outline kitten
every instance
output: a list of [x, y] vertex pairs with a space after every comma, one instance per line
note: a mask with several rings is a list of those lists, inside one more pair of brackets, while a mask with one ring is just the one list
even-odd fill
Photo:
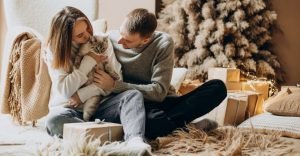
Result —
[[[75, 59], [74, 67], [75, 66], [78, 70], [80, 63], [81, 59], [89, 52], [93, 52], [97, 54], [105, 54], [108, 56], [113, 56], [112, 58], [108, 58], [108, 59], [112, 59], [114, 60], [109, 60], [104, 63], [102, 62], [98, 63], [88, 74], [88, 80], [81, 88], [92, 84], [93, 82], [93, 76], [95, 72], [96, 68], [104, 71], [109, 74], [113, 79], [117, 80], [121, 79], [121, 75], [120, 71], [116, 71], [114, 70], [118, 70], [112, 66], [120, 66], [120, 63], [116, 61], [115, 55], [114, 54], [112, 50], [108, 50], [108, 46], [112, 46], [107, 35], [102, 34], [98, 34], [98, 35], [91, 36], [90, 40], [79, 48], [79, 52]], [[84, 102], [78, 109], [83, 111], [83, 119], [87, 122], [90, 118], [96, 111], [100, 102], [102, 96], [106, 96], [111, 93], [110, 91], [106, 91], [102, 89], [101, 94], [98, 96], [94, 96]]]

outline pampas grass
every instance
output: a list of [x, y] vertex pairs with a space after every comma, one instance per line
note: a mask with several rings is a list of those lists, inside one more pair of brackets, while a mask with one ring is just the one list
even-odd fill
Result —
[[[110, 144], [110, 142], [104, 142], [104, 143], [99, 139], [91, 139], [94, 137], [90, 136], [86, 136], [85, 134], [83, 134], [79, 136], [74, 136], [72, 140], [65, 141], [55, 136], [50, 141], [40, 145], [36, 146], [32, 152], [32, 148], [30, 153], [28, 150], [26, 153], [27, 153], [34, 156], [98, 156], [105, 155], [105, 154], [102, 149], [102, 146], [105, 145]], [[119, 144], [119, 142], [115, 142], [112, 144]]]
[[252, 128], [237, 128], [229, 126], [219, 127], [218, 129], [211, 131], [207, 133], [188, 125], [188, 130], [179, 130], [175, 131], [172, 135], [165, 137], [158, 138], [155, 143], [158, 148], [154, 153], [160, 155], [181, 155], [187, 153], [197, 155], [201, 154], [206, 155], [233, 155], [231, 156], [240, 155], [282, 155], [287, 154], [294, 151], [289, 146], [293, 143], [286, 141], [282, 140], [280, 132], [276, 131], [259, 130]]

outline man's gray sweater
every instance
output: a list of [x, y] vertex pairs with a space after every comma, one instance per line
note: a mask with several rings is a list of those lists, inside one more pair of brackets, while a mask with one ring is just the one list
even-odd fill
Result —
[[170, 84], [174, 63], [174, 53], [173, 51], [174, 43], [172, 39], [168, 34], [161, 32], [155, 32], [152, 37], [149, 43], [140, 48], [124, 49], [121, 45], [117, 43], [120, 38], [119, 31], [112, 31], [108, 34], [112, 42], [117, 60], [121, 63], [122, 67], [123, 81], [116, 81], [113, 91], [117, 93], [130, 89], [136, 89], [142, 92], [144, 96], [145, 100], [154, 101], [158, 102], [163, 101], [166, 96], [174, 93], [171, 88]]

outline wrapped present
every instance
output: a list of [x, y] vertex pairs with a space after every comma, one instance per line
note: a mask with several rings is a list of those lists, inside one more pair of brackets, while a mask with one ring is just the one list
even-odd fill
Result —
[[73, 138], [78, 138], [83, 135], [86, 139], [90, 139], [92, 140], [96, 139], [100, 139], [101, 143], [102, 144], [108, 141], [112, 142], [113, 141], [119, 141], [123, 139], [123, 128], [121, 124], [112, 123], [106, 122], [101, 123], [91, 122], [84, 122], [80, 123], [70, 123], [64, 124], [63, 134], [63, 138], [64, 142], [67, 141], [71, 141], [75, 139]]
[[264, 100], [266, 100], [269, 96], [269, 84], [271, 84], [267, 81], [251, 80], [249, 80], [245, 82], [242, 82], [242, 90], [254, 91], [259, 93], [262, 94]]
[[249, 91], [229, 91], [227, 96], [225, 100], [217, 107], [210, 112], [203, 116], [195, 120], [197, 121], [201, 120], [205, 118], [206, 118], [217, 121], [219, 125], [237, 125], [244, 121], [247, 118], [262, 112], [262, 101], [259, 99], [263, 99], [262, 98], [261, 94], [255, 92]]
[[208, 71], [208, 80], [215, 79], [219, 79], [223, 81], [224, 82], [239, 82], [240, 80], [240, 70], [235, 68], [209, 68]]
[[219, 125], [237, 125], [244, 121], [247, 107], [248, 98], [246, 94], [240, 94], [232, 93], [228, 93], [227, 97], [224, 100], [220, 105], [205, 115], [195, 120], [197, 121], [207, 118], [215, 121], [218, 122]]
[[240, 94], [245, 94], [247, 97], [247, 106], [245, 118], [246, 119], [255, 115], [263, 113], [263, 101], [264, 103], [263, 95], [259, 93], [252, 91], [240, 91], [236, 92], [237, 91], [231, 93]]
[[239, 95], [235, 94], [229, 94], [228, 101], [227, 99], [227, 104], [226, 113], [224, 119], [224, 125], [237, 125], [241, 123], [245, 120], [245, 114], [247, 107], [247, 96], [246, 96], [242, 94]]
[[227, 90], [241, 90], [242, 88], [242, 83], [240, 82], [227, 82], [225, 83]]
[[179, 89], [179, 94], [184, 95], [194, 90], [198, 87], [204, 83], [200, 82], [200, 80], [184, 80]]

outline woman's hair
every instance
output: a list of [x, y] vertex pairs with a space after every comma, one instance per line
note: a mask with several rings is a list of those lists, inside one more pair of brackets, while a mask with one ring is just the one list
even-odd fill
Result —
[[72, 35], [74, 23], [79, 20], [85, 20], [88, 26], [88, 30], [90, 34], [93, 34], [93, 29], [90, 22], [84, 13], [82, 13], [79, 9], [72, 7], [68, 6], [64, 8], [53, 17], [51, 24], [50, 30], [47, 41], [47, 45], [48, 45], [53, 54], [53, 60], [52, 65], [54, 69], [62, 68], [66, 71], [69, 72], [72, 70], [71, 65]]
[[148, 10], [142, 8], [138, 8], [130, 12], [127, 16], [126, 28], [129, 33], [138, 33], [143, 37], [150, 37], [153, 33], [155, 30], [157, 26], [157, 22], [156, 17], [153, 13], [148, 12]]

